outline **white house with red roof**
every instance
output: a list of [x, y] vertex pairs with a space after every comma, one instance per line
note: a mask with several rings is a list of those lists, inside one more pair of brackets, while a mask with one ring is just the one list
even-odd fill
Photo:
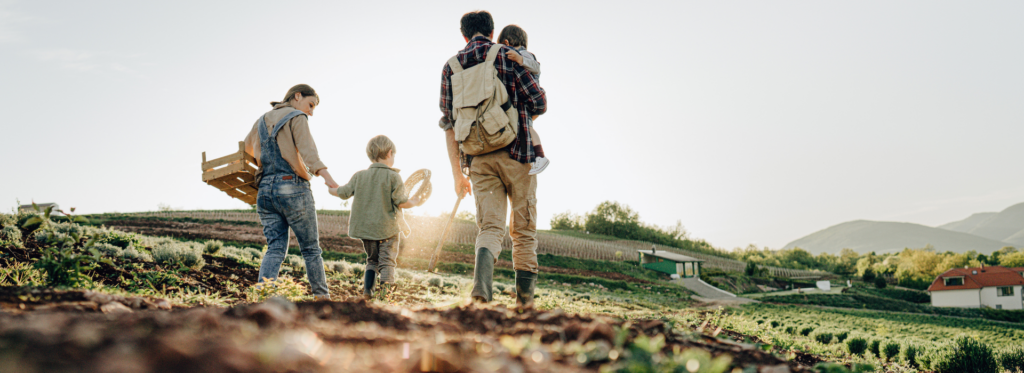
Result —
[[999, 266], [989, 266], [977, 268], [957, 268], [947, 271], [939, 276], [927, 289], [930, 293], [932, 306], [939, 307], [987, 308], [1017, 310], [1024, 309], [1024, 268], [1007, 268]]

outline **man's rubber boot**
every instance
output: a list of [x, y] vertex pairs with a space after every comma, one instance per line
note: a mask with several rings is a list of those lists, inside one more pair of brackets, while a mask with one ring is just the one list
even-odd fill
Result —
[[368, 299], [372, 297], [374, 284], [375, 284], [376, 272], [372, 270], [366, 270], [364, 276], [364, 291], [363, 296]]
[[530, 271], [515, 270], [516, 296], [516, 305], [523, 308], [529, 308], [533, 306], [534, 296], [538, 273], [528, 272]]
[[486, 303], [492, 301], [492, 291], [493, 273], [495, 260], [490, 251], [486, 248], [479, 248], [476, 257], [476, 261], [474, 269], [474, 285], [471, 294], [472, 299], [476, 302]]

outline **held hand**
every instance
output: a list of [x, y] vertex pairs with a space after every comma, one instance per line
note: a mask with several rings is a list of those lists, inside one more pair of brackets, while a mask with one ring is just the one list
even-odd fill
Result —
[[456, 195], [460, 197], [468, 195], [472, 195], [472, 185], [468, 179], [464, 176], [460, 174], [455, 177], [455, 189]]
[[510, 51], [506, 53], [507, 58], [515, 62], [520, 65], [524, 64], [523, 63], [523, 56], [521, 55], [517, 52], [513, 51]]

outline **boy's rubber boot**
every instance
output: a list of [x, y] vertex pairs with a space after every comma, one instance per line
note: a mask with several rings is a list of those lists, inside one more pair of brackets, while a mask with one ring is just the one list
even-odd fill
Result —
[[482, 303], [486, 303], [492, 301], [492, 291], [493, 273], [495, 260], [490, 251], [486, 248], [480, 248], [477, 253], [474, 271], [474, 285], [471, 294], [473, 301]]
[[372, 270], [366, 270], [364, 276], [364, 292], [363, 294], [365, 298], [370, 298], [373, 294], [373, 289], [375, 282], [376, 272]]
[[516, 296], [516, 305], [523, 308], [529, 308], [533, 306], [535, 288], [538, 274], [529, 271], [515, 270]]

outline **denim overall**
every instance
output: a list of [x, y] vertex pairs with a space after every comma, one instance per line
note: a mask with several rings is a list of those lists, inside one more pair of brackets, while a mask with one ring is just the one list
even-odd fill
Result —
[[306, 272], [314, 296], [329, 296], [321, 250], [319, 245], [317, 219], [314, 202], [309, 182], [295, 175], [290, 165], [282, 156], [276, 138], [279, 131], [289, 120], [304, 113], [295, 109], [274, 126], [272, 134], [267, 132], [265, 117], [261, 117], [258, 126], [261, 145], [260, 163], [262, 170], [257, 202], [257, 208], [267, 242], [268, 249], [261, 264], [259, 272], [259, 282], [263, 282], [263, 278], [276, 279], [286, 255], [289, 242], [289, 226], [296, 235], [306, 266]]

